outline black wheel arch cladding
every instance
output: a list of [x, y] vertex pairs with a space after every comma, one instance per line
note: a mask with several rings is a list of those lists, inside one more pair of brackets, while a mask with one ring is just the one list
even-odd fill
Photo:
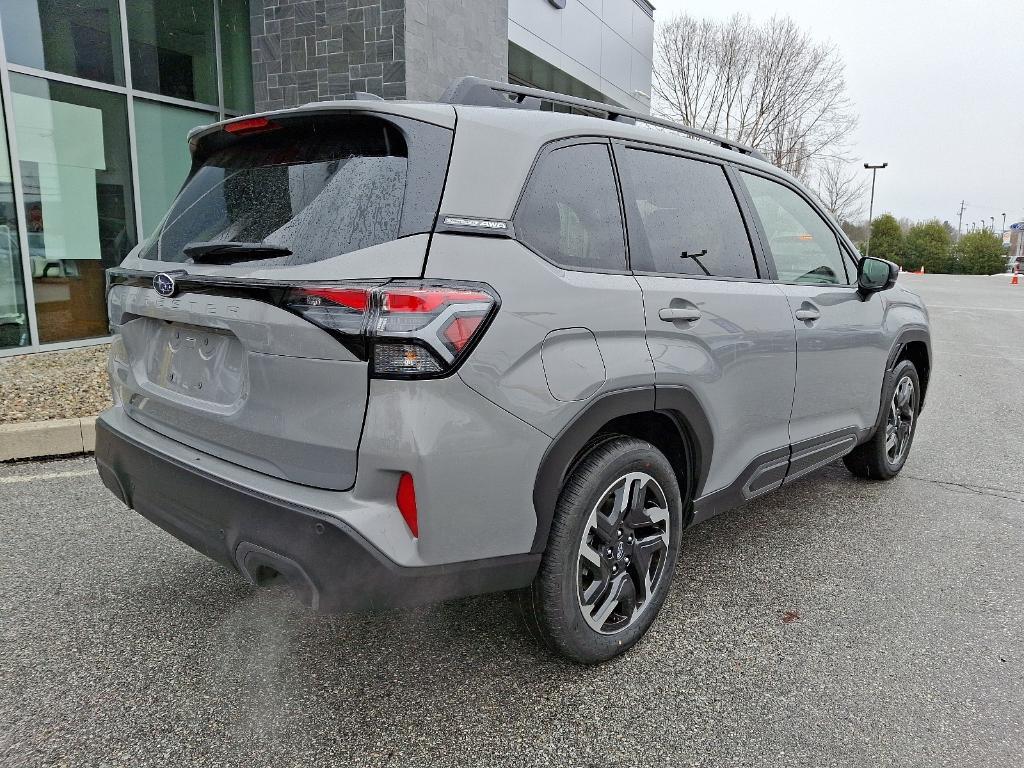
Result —
[[588, 444], [611, 422], [624, 417], [644, 415], [659, 415], [671, 421], [685, 447], [687, 467], [675, 467], [678, 477], [681, 468], [687, 483], [680, 483], [686, 508], [700, 493], [708, 475], [714, 442], [710, 422], [696, 396], [688, 388], [675, 386], [663, 387], [648, 386], [615, 391], [599, 396], [578, 414], [554, 439], [542, 458], [535, 481], [533, 495], [537, 524], [531, 553], [543, 552], [546, 546], [560, 490], [565, 478]]

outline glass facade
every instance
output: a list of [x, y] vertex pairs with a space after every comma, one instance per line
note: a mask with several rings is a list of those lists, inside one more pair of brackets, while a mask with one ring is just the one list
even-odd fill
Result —
[[248, 0], [0, 0], [0, 101], [4, 125], [0, 126], [0, 355], [83, 343], [108, 336], [103, 271], [118, 264], [133, 246], [156, 228], [191, 168], [185, 135], [191, 128], [253, 109]]
[[21, 256], [19, 226], [6, 130], [0, 132], [0, 349], [23, 347], [31, 343], [24, 288], [23, 263]]
[[190, 166], [190, 157], [187, 145], [183, 138], [194, 127], [217, 121], [217, 114], [137, 98], [134, 104], [136, 133], [143, 151], [138, 159], [142, 216], [142, 235], [146, 238], [155, 230], [180, 188]]
[[217, 76], [215, 30], [213, 3], [208, 0], [151, 0], [147, 2], [127, 2], [128, 30], [132, 81], [135, 88], [193, 102], [213, 104], [217, 102]]
[[121, 42], [121, 28], [118, 0], [0, 0], [0, 17], [3, 23], [3, 35], [8, 63], [116, 85], [124, 85], [124, 69]]

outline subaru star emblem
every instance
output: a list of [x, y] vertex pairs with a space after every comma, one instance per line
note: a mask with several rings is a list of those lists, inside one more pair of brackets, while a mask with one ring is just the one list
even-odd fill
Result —
[[174, 278], [170, 275], [166, 273], [159, 273], [153, 279], [153, 288], [160, 296], [167, 297], [173, 296], [177, 287]]

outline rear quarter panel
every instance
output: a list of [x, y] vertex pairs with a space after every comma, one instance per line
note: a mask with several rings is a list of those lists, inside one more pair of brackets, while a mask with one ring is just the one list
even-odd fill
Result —
[[[643, 298], [638, 284], [631, 275], [579, 272], [558, 268], [517, 242], [507, 239], [438, 233], [433, 240], [426, 272], [427, 277], [476, 280], [488, 283], [498, 292], [502, 302], [494, 321], [458, 373], [468, 385], [494, 403], [551, 436], [555, 435], [596, 397], [604, 392], [654, 384], [654, 368], [645, 340]], [[559, 329], [587, 329], [596, 339], [603, 371], [596, 363], [588, 368], [594, 380], [589, 387], [577, 376], [575, 393], [570, 400], [556, 384], [550, 387], [544, 366], [557, 359], [549, 345], [548, 354], [542, 359], [545, 338]], [[560, 344], [577, 338], [582, 349], [588, 333], [552, 335]], [[581, 352], [579, 362], [562, 358], [566, 366], [573, 366], [589, 357]]]

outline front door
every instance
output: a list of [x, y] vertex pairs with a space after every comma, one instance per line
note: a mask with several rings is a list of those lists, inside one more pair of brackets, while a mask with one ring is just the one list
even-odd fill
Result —
[[789, 443], [788, 428], [795, 378], [795, 336], [792, 317], [784, 292], [762, 274], [733, 189], [722, 164], [688, 156], [617, 145], [616, 157], [621, 173], [629, 234], [631, 265], [643, 292], [648, 344], [654, 363], [659, 405], [666, 390], [685, 388], [699, 400], [709, 418], [714, 445], [705, 483], [697, 490], [698, 496], [741, 485], [744, 498], [778, 487], [785, 473]]
[[[780, 289], [785, 293], [795, 321], [797, 342], [797, 377], [790, 431], [796, 461], [799, 450], [832, 445], [835, 453], [845, 453], [863, 431], [872, 428], [878, 415], [881, 388], [889, 347], [883, 331], [884, 298], [881, 293], [863, 297], [856, 288], [856, 265], [830, 225], [796, 189], [755, 173], [742, 172], [742, 177], [760, 221], [760, 232], [773, 259]], [[810, 455], [804, 463], [809, 468], [830, 458], [826, 449], [812, 462]]]

